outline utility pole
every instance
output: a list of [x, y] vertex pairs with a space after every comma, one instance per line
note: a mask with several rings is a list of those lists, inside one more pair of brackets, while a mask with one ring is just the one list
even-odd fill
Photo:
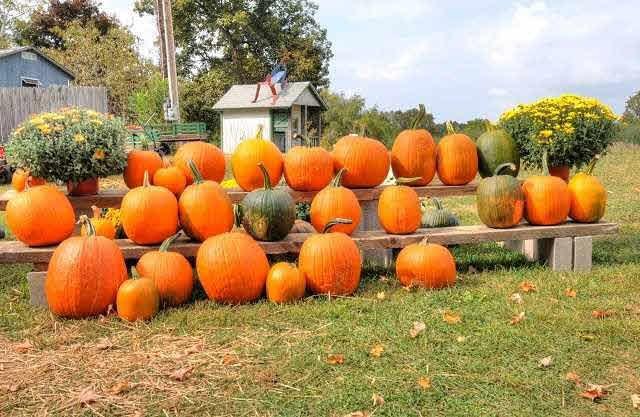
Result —
[[169, 90], [169, 100], [165, 114], [166, 120], [180, 121], [178, 85], [175, 52], [175, 46], [173, 28], [173, 24], [171, 4], [171, 0], [159, 0], [162, 4], [163, 21], [166, 52], [166, 60]]
[[156, 22], [158, 33], [158, 41], [160, 50], [159, 63], [161, 73], [162, 77], [166, 79], [168, 75], [167, 70], [165, 34], [164, 25], [164, 18], [163, 7], [160, 0], [154, 0], [154, 6], [155, 12]]

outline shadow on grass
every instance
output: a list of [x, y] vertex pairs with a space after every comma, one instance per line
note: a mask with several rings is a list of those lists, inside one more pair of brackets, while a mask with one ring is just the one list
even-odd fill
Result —
[[614, 236], [608, 236], [594, 239], [593, 246], [593, 263], [599, 265], [640, 264], [640, 228], [633, 226], [627, 226], [622, 228], [621, 234]]

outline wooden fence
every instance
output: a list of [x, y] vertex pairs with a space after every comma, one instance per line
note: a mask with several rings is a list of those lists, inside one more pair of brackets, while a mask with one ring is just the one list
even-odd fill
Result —
[[55, 86], [44, 88], [0, 88], [0, 141], [6, 140], [11, 131], [31, 115], [48, 111], [54, 111], [63, 107], [76, 106], [90, 109], [101, 112], [108, 112], [107, 93], [104, 87]]

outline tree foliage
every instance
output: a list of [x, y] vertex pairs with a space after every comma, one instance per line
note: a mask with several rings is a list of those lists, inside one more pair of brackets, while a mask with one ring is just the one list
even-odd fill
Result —
[[640, 91], [638, 91], [627, 100], [625, 110], [623, 117], [626, 121], [640, 121]]
[[18, 35], [19, 28], [24, 24], [24, 20], [32, 11], [37, 4], [34, 0], [0, 0], [0, 49], [6, 48], [13, 46]]
[[164, 123], [164, 110], [163, 105], [166, 99], [168, 92], [168, 83], [159, 72], [154, 72], [148, 80], [138, 87], [129, 98], [129, 112], [136, 123]]

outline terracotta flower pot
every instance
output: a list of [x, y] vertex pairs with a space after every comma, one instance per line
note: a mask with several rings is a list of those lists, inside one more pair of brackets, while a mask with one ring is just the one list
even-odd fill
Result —
[[564, 180], [564, 181], [568, 183], [570, 175], [570, 167], [565, 165], [562, 166], [550, 167], [549, 172], [550, 175], [558, 177]]
[[99, 190], [99, 183], [98, 178], [92, 178], [76, 183], [69, 181], [67, 185], [68, 194], [74, 196], [81, 196], [94, 195], [98, 194]]

